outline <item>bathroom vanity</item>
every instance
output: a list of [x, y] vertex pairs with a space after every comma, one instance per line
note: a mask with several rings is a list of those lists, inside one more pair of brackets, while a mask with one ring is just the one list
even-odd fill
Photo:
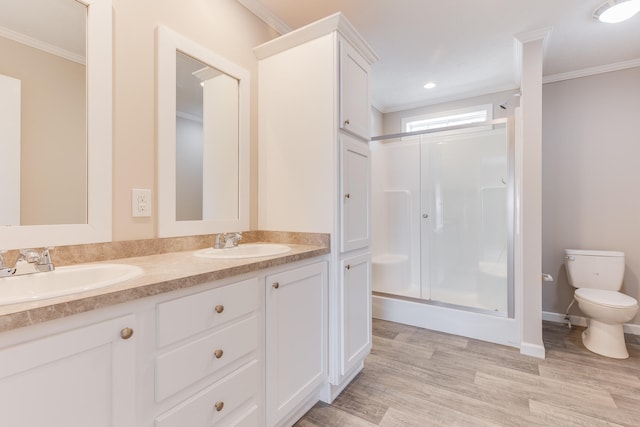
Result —
[[214, 425], [259, 426], [290, 425], [318, 400], [327, 384], [328, 283], [327, 246], [290, 244], [291, 252], [269, 257], [215, 260], [195, 256], [195, 251], [174, 252], [117, 260], [144, 269], [143, 275], [112, 287], [67, 296], [0, 307], [0, 396], [3, 400], [2, 424], [27, 427], [37, 425], [151, 427]]

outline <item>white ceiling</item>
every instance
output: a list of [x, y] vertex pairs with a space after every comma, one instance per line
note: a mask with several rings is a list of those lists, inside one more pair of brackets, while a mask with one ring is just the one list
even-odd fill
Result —
[[[387, 112], [517, 88], [514, 67], [514, 35], [550, 28], [551, 32], [547, 42], [543, 70], [544, 81], [552, 81], [610, 70], [640, 66], [640, 14], [625, 22], [617, 24], [603, 24], [592, 18], [592, 13], [605, 0], [297, 0], [239, 0], [262, 18], [284, 31], [298, 28], [336, 12], [341, 11], [365, 38], [381, 59], [373, 65], [373, 104], [383, 112]], [[434, 81], [438, 87], [427, 91], [421, 87], [428, 81]]]

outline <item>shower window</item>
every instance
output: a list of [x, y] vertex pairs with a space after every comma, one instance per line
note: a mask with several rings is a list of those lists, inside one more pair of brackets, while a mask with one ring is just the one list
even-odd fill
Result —
[[[448, 127], [481, 122], [492, 120], [493, 116], [493, 108], [491, 104], [487, 104], [467, 108], [423, 115], [405, 118], [402, 119], [402, 127], [405, 132], [411, 132]], [[475, 130], [461, 129], [463, 130], [456, 130], [446, 131], [446, 134], [464, 133]]]

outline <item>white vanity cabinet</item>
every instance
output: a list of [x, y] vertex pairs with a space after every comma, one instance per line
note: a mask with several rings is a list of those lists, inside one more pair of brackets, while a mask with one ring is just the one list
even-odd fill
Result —
[[331, 250], [329, 273], [329, 385], [322, 400], [331, 401], [361, 369], [370, 344], [370, 332], [363, 331], [370, 326], [370, 285], [369, 262], [357, 263], [359, 273], [344, 275], [341, 264], [354, 257], [369, 255], [370, 163], [368, 143], [370, 122], [370, 64], [378, 58], [342, 14], [338, 13], [254, 48], [259, 61], [259, 229], [331, 233]]
[[53, 426], [76, 427], [255, 427], [291, 425], [318, 401], [328, 381], [328, 254], [292, 261], [274, 260], [273, 265], [239, 275], [103, 307], [51, 321], [0, 333], [0, 425], [14, 427]]
[[84, 316], [82, 322], [66, 319], [3, 333], [0, 351], [0, 425], [13, 427], [54, 426], [77, 427], [136, 427], [136, 318], [132, 314], [98, 322], [93, 316]]
[[266, 405], [267, 427], [291, 424], [300, 416], [299, 410], [305, 411], [318, 400], [318, 389], [327, 382], [327, 327], [327, 262], [321, 262], [266, 276], [265, 281], [266, 299], [265, 303], [266, 333]]
[[261, 334], [262, 329], [260, 288], [256, 277], [159, 303], [156, 310], [158, 350], [155, 357], [155, 401], [160, 402], [186, 389], [195, 389], [195, 394], [188, 393], [175, 405], [155, 418], [155, 427], [163, 427], [245, 425], [260, 426], [262, 389]]

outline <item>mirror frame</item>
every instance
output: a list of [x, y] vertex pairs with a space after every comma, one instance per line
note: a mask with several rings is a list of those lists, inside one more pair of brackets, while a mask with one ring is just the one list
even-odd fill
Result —
[[112, 0], [75, 0], [87, 6], [86, 37], [87, 115], [87, 224], [32, 225], [22, 226], [0, 226], [0, 249], [4, 249], [93, 243], [111, 241], [112, 237]]
[[[157, 178], [158, 210], [158, 237], [167, 237], [210, 234], [234, 231], [246, 231], [249, 227], [249, 174], [250, 116], [250, 75], [248, 71], [205, 47], [163, 26], [158, 26], [156, 31], [157, 45], [157, 131], [158, 153]], [[176, 56], [179, 51], [238, 80], [239, 84], [239, 139], [239, 159], [238, 218], [231, 220], [176, 220]]]

